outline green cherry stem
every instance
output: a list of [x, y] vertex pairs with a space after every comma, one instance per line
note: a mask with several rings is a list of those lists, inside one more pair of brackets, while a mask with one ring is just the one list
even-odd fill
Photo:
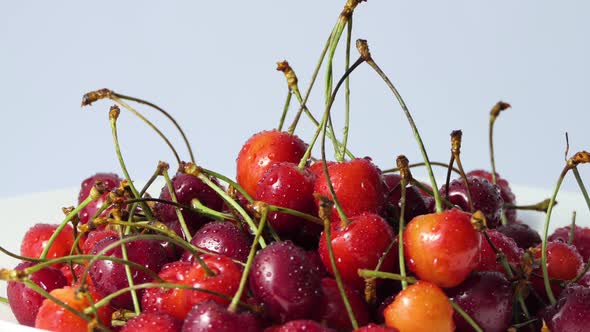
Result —
[[387, 279], [400, 281], [405, 280], [407, 283], [412, 284], [416, 283], [418, 281], [416, 278], [408, 276], [404, 277], [399, 274], [392, 273], [380, 271], [371, 270], [363, 269], [358, 269], [358, 275], [363, 278], [372, 278]]
[[568, 244], [571, 245], [573, 244], [576, 227], [576, 218], [577, 214], [575, 210], [572, 213], [572, 219], [571, 224], [570, 231], [568, 235]]
[[214, 171], [204, 168], [199, 169], [204, 173], [217, 179], [221, 180], [225, 182], [237, 190], [247, 199], [249, 203], [253, 203], [254, 199], [244, 190], [242, 186], [228, 177]]
[[278, 127], [277, 128], [278, 131], [282, 131], [285, 119], [288, 112], [291, 100], [292, 94], [291, 90], [288, 90], [287, 96], [285, 102], [282, 113], [280, 118]]
[[[347, 149], [348, 141], [349, 130], [350, 116], [350, 76], [346, 78], [345, 85], [345, 115], [343, 133], [342, 149], [339, 152], [339, 159], [344, 160], [345, 153]], [[351, 38], [352, 34], [352, 15], [347, 18], [347, 31], [346, 46], [345, 67], [345, 71], [349, 70], [350, 64]]]
[[[452, 167], [450, 167], [451, 165], [442, 162], [430, 161], [431, 166], [438, 166], [443, 167], [447, 169], [451, 168], [452, 171], [460, 175], [460, 171], [456, 168]], [[425, 166], [425, 162], [420, 162], [418, 163], [413, 163], [408, 165], [409, 169], [413, 168]], [[388, 173], [392, 173], [399, 172], [399, 168], [395, 167], [395, 168], [386, 169], [381, 172], [385, 174]]]
[[320, 208], [319, 213], [324, 225], [324, 233], [326, 240], [326, 244], [333, 273], [335, 279], [343, 302], [353, 329], [358, 329], [358, 324], [348, 298], [346, 294], [344, 286], [337, 264], [331, 241], [331, 226], [330, 215], [334, 202], [330, 201], [327, 197], [320, 196]]
[[[130, 176], [125, 164], [121, 151], [118, 138], [117, 124], [117, 120], [120, 113], [120, 110], [118, 106], [115, 105], [111, 107], [109, 113], [109, 117], [115, 149], [116, 155], [125, 178], [127, 180], [129, 187], [133, 194], [137, 198], [141, 198]], [[140, 203], [142, 209], [146, 215], [149, 219], [153, 219], [153, 214], [151, 210], [148, 205], [144, 203]]]
[[[151, 186], [156, 179], [160, 176], [162, 171], [162, 167], [164, 167], [168, 164], [161, 162], [159, 162], [157, 167], [156, 168], [156, 169], [152, 175], [148, 180], [144, 186], [139, 193], [139, 197], [143, 197], [144, 195]], [[133, 221], [139, 201], [138, 202], [134, 202], [131, 206], [128, 220], [129, 222]]]
[[[185, 221], [184, 216], [181, 209], [176, 205], [175, 211], [180, 224], [184, 235], [188, 242], [192, 241], [192, 236]], [[178, 203], [178, 202], [174, 187], [169, 176], [167, 168], [164, 168], [162, 171], [163, 176], [164, 176], [167, 188], [170, 194], [171, 199], [173, 203]]]
[[116, 102], [120, 103], [120, 99], [128, 100], [132, 101], [152, 107], [160, 112], [172, 122], [179, 132], [183, 139], [190, 156], [192, 162], [194, 163], [196, 162], [193, 154], [192, 148], [189, 142], [185, 133], [181, 127], [175, 119], [170, 114], [160, 107], [148, 101], [142, 99], [124, 95], [112, 91], [112, 96], [118, 99], [111, 98]]
[[[470, 212], [474, 212], [473, 200], [468, 180], [462, 164], [460, 156], [462, 137], [462, 130], [456, 130], [451, 133], [451, 143], [452, 147], [451, 150], [453, 158], [456, 162], [465, 186], [469, 205]], [[447, 199], [448, 197], [448, 182], [447, 184]], [[450, 175], [450, 170], [447, 174]]]
[[9, 300], [5, 297], [0, 296], [0, 303], [5, 304], [9, 304]]
[[168, 146], [171, 150], [176, 160], [180, 165], [181, 159], [173, 145], [167, 137], [150, 121], [146, 118], [140, 113], [129, 105], [120, 99], [115, 96], [112, 96], [111, 99], [119, 104], [124, 108], [131, 112], [138, 117], [160, 136]]
[[[206, 173], [204, 173], [203, 169], [194, 164], [190, 163], [184, 163], [182, 166], [182, 170], [186, 173], [197, 177], [208, 186], [212, 189], [229, 205], [238, 212], [254, 233], [257, 231], [257, 227], [253, 220], [239, 203], [238, 203], [227, 193], [210, 179]], [[266, 248], [266, 242], [263, 237], [260, 237], [259, 242], [261, 248]]]
[[422, 155], [424, 162], [431, 184], [432, 188], [434, 188], [433, 194], [435, 201], [436, 212], [439, 213], [443, 211], [441, 196], [436, 188], [438, 188], [427, 153], [420, 135], [413, 119], [406, 104], [405, 103], [401, 95], [387, 76], [376, 63], [373, 59], [367, 47], [366, 53], [367, 53], [366, 61], [378, 74], [385, 82], [395, 96], [401, 107], [412, 129], [413, 133]]
[[13, 258], [24, 261], [37, 263], [46, 261], [48, 260], [44, 259], [29, 257], [19, 255], [8, 250], [1, 246], [0, 247], [0, 252], [1, 252]]
[[477, 332], [485, 332], [460, 306], [453, 301], [449, 299], [449, 302], [455, 311], [469, 323], [473, 329]]
[[80, 204], [76, 208], [70, 212], [60, 224], [51, 236], [46, 243], [44, 248], [39, 258], [43, 260], [45, 259], [50, 249], [57, 238], [62, 231], [67, 225], [79, 212], [81, 210], [93, 201], [94, 201], [101, 197], [104, 188], [98, 188], [95, 185], [91, 190], [91, 191], [88, 197]]
[[405, 224], [405, 212], [407, 203], [406, 200], [406, 187], [408, 184], [408, 178], [412, 178], [408, 165], [409, 164], [408, 160], [405, 156], [401, 155], [397, 157], [397, 164], [400, 171], [401, 180], [400, 181], [401, 188], [400, 205], [400, 214], [398, 230], [398, 252], [400, 272], [401, 276], [405, 279], [401, 280], [402, 289], [406, 289], [408, 285], [407, 281], [405, 280], [406, 276], [405, 263], [404, 246], [404, 242], [403, 235]]
[[589, 210], [590, 210], [590, 197], [581, 177], [579, 172], [577, 166], [573, 166], [572, 170], [577, 183], [578, 184], [586, 203]]
[[[131, 295], [134, 311], [136, 315], [140, 315], [141, 311], [139, 300], [136, 290], [132, 290]], [[125, 264], [124, 267], [126, 278], [129, 286], [133, 288], [134, 284], [133, 277], [131, 269], [129, 265]], [[123, 260], [129, 261], [127, 249], [125, 244], [121, 244], [120, 247]], [[124, 238], [124, 229], [122, 226], [118, 228], [118, 232], [119, 238]], [[130, 227], [126, 227], [126, 232], [130, 231]]]
[[[420, 190], [426, 193], [430, 196], [434, 196], [434, 191], [431, 189], [427, 187], [419, 181], [413, 178], [411, 178], [409, 182], [411, 185], [415, 186]], [[461, 210], [463, 210], [458, 206], [457, 206], [450, 202], [447, 198], [443, 197], [441, 197], [442, 202], [446, 207], [451, 208], [455, 208]]]
[[248, 279], [248, 275], [250, 271], [256, 252], [257, 244], [260, 238], [265, 227], [269, 211], [268, 206], [263, 206], [260, 212], [261, 213], [260, 222], [252, 244], [250, 250], [241, 278], [238, 289], [233, 297], [229, 306], [228, 311], [233, 313], [236, 312], [239, 302], [245, 289], [246, 283]]
[[497, 179], [496, 170], [494, 149], [493, 138], [494, 125], [497, 118], [501, 112], [511, 107], [511, 105], [502, 101], [498, 101], [500, 102], [496, 103], [490, 112], [489, 127], [489, 150], [491, 166], [492, 174], [492, 180], [493, 184], [497, 184]]
[[[504, 208], [507, 209], [511, 209], [524, 210], [542, 212], [546, 212], [550, 202], [549, 198], [537, 203], [528, 205], [522, 205], [504, 204]], [[554, 206], [558, 204], [556, 200], [553, 204]]]

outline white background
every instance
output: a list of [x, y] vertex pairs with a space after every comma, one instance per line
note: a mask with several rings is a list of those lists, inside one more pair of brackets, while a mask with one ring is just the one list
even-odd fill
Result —
[[[294, 0], [217, 1], [102, 1], [0, 2], [0, 173], [2, 177], [0, 197], [76, 186], [85, 177], [97, 171], [117, 171], [107, 117], [108, 101], [83, 110], [79, 106], [82, 94], [103, 87], [154, 101], [174, 114], [189, 134], [199, 162], [233, 177], [236, 154], [245, 140], [255, 132], [276, 126], [286, 93], [285, 79], [275, 69], [275, 61], [289, 59], [299, 76], [304, 91], [322, 47], [345, 1]], [[569, 131], [572, 150], [590, 149], [588, 99], [590, 72], [588, 38], [590, 30], [590, 3], [583, 1], [413, 1], [371, 0], [359, 6], [355, 15], [353, 38], [368, 38], [374, 57], [400, 89], [414, 115], [433, 160], [448, 161], [450, 131], [461, 128], [464, 132], [463, 157], [467, 169], [488, 167], [487, 133], [488, 111], [500, 98], [514, 105], [496, 122], [498, 172], [516, 184], [552, 188], [563, 165], [564, 131]], [[352, 75], [352, 107], [351, 150], [360, 156], [369, 155], [385, 169], [391, 166], [396, 155], [404, 153], [414, 162], [420, 158], [406, 120], [385, 86], [366, 65]], [[124, 153], [134, 178], [144, 180], [151, 174], [158, 160], [173, 160], [165, 145], [139, 121], [124, 112], [119, 122]], [[183, 150], [178, 137], [166, 121], [142, 107], [177, 143], [178, 150]], [[318, 85], [309, 106], [318, 115], [322, 110], [322, 84]], [[297, 132], [308, 141], [312, 134], [308, 125]], [[342, 74], [342, 53], [337, 54], [336, 75]], [[578, 190], [571, 177], [565, 184], [566, 190]], [[341, 120], [342, 103], [336, 103], [334, 111]], [[586, 179], [590, 172], [581, 168]]]

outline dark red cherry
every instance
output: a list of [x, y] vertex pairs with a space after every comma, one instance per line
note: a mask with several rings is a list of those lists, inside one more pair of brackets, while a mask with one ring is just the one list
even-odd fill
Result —
[[[80, 191], [78, 197], [78, 204], [82, 203], [88, 196], [93, 186], [95, 185], [96, 181], [101, 181], [108, 191], [112, 190], [119, 186], [121, 179], [117, 174], [111, 173], [96, 173], [96, 174], [86, 179], [82, 182]], [[98, 199], [89, 204], [79, 212], [80, 222], [83, 224], [87, 223], [92, 216], [100, 209], [105, 202], [108, 192], [106, 192]], [[100, 215], [105, 217], [111, 209], [108, 209]]]
[[[363, 289], [365, 284], [363, 279], [358, 274], [358, 269], [374, 269], [390, 244], [397, 238], [388, 222], [378, 215], [370, 213], [364, 213], [350, 218], [350, 224], [346, 226], [336, 223], [332, 223], [331, 242], [337, 266], [343, 281], [356, 289]], [[319, 245], [319, 252], [325, 267], [332, 273], [333, 269], [330, 260], [327, 246], [326, 237], [322, 234]], [[392, 249], [385, 259], [380, 270], [390, 272], [397, 266], [397, 251]]]
[[257, 299], [265, 305], [268, 314], [275, 322], [285, 322], [290, 320], [311, 318], [317, 311], [317, 305], [321, 299], [321, 285], [319, 276], [310, 263], [304, 250], [296, 246], [290, 241], [274, 242], [258, 252], [253, 262], [249, 277], [250, 290]]
[[[10, 307], [15, 317], [20, 324], [30, 326], [34, 326], [36, 316], [45, 298], [40, 294], [27, 287], [21, 282], [8, 282], [7, 289], [7, 296]], [[67, 281], [62, 272], [52, 267], [46, 267], [30, 275], [30, 280], [39, 286], [45, 291], [50, 292], [55, 289], [62, 288], [67, 285]], [[20, 271], [35, 265], [34, 263], [28, 262], [24, 262], [17, 265], [14, 269]]]
[[105, 229], [95, 230], [89, 232], [84, 243], [81, 248], [84, 254], [89, 254], [97, 242], [109, 236], [117, 237], [119, 233], [113, 230]]
[[[406, 189], [406, 203], [404, 215], [404, 219], [406, 222], [412, 220], [415, 216], [426, 214], [432, 212], [429, 208], [428, 204], [418, 188], [414, 186], [408, 186]], [[388, 188], [388, 202], [398, 209], [401, 209], [400, 201], [401, 197], [401, 189], [399, 185], [401, 181], [401, 177], [396, 174], [388, 174], [384, 176], [384, 180]]]
[[[314, 214], [315, 208], [313, 193], [316, 176], [311, 170], [305, 169], [299, 170], [297, 164], [288, 162], [282, 162], [271, 165], [262, 176], [258, 184], [255, 199], [273, 205], [283, 207], [309, 214]], [[271, 225], [275, 231], [281, 235], [295, 235], [307, 221], [295, 216], [285, 213], [271, 212], [268, 217]]]
[[[488, 228], [495, 228], [501, 224], [501, 215], [504, 202], [500, 194], [498, 187], [494, 185], [486, 179], [477, 177], [466, 177], [471, 191], [471, 196], [473, 200], [473, 206], [475, 211], [480, 210], [485, 214]], [[469, 212], [470, 207], [467, 194], [467, 189], [463, 179], [455, 179], [450, 182], [449, 187], [449, 201], [458, 206], [465, 211]], [[440, 191], [442, 196], [446, 198], [446, 186], [443, 186]]]
[[[478, 272], [473, 274], [460, 285], [447, 291], [448, 296], [468, 314], [485, 331], [496, 332], [504, 332], [510, 327], [512, 318], [513, 300], [513, 290], [511, 284], [500, 272]], [[455, 311], [454, 318], [456, 326], [456, 331], [473, 331], [472, 327]]]
[[[590, 228], [586, 227], [581, 227], [576, 225], [574, 230], [573, 243], [585, 262], [590, 259]], [[571, 226], [568, 226], [556, 229], [553, 234], [549, 237], [549, 241], [559, 241], [568, 243]]]
[[335, 332], [335, 330], [321, 325], [317, 322], [310, 320], [294, 320], [280, 326], [276, 326], [265, 329], [264, 332]]
[[235, 332], [239, 331], [248, 332], [257, 332], [262, 331], [255, 316], [249, 313], [233, 313], [228, 311], [226, 307], [222, 306], [216, 302], [209, 300], [196, 305], [191, 309], [183, 323], [182, 332]]
[[[504, 179], [496, 172], [497, 185], [500, 191], [501, 196], [505, 204], [516, 204], [516, 198], [510, 187], [508, 181]], [[474, 170], [466, 174], [468, 176], [477, 177], [485, 179], [491, 183], [493, 183], [492, 173], [484, 170]], [[515, 222], [517, 219], [517, 213], [515, 209], [506, 209], [506, 216], [509, 223]]]
[[[367, 158], [358, 158], [353, 160], [341, 163], [333, 164], [328, 169], [336, 195], [347, 217], [353, 217], [365, 212], [378, 214], [383, 210], [386, 198], [387, 188], [383, 180], [380, 170]], [[327, 197], [331, 199], [332, 197], [329, 190], [326, 175], [321, 175], [316, 181], [314, 192]], [[335, 206], [331, 214], [331, 219], [333, 222], [341, 220]], [[320, 203], [316, 198], [316, 204]]]
[[[250, 236], [237, 228], [233, 223], [224, 221], [214, 221], [206, 224], [197, 231], [190, 242], [197, 247], [235, 259], [240, 261], [245, 262], [249, 253], [252, 240]], [[182, 260], [194, 261], [194, 259], [188, 251], [183, 254]]]
[[517, 222], [506, 224], [508, 225], [501, 225], [496, 229], [502, 233], [513, 239], [519, 247], [523, 249], [527, 249], [535, 247], [542, 242], [541, 238], [538, 232], [533, 229], [528, 225], [517, 221]]
[[383, 326], [372, 323], [371, 323], [367, 325], [359, 328], [353, 331], [354, 332], [399, 332], [399, 330], [393, 327], [391, 327]]
[[588, 288], [590, 288], [590, 271], [584, 274], [584, 276], [578, 280], [578, 284], [579, 284]]
[[[90, 276], [97, 291], [102, 297], [124, 288], [129, 287], [124, 265], [106, 260], [97, 260], [90, 269]], [[141, 265], [157, 274], [166, 261], [166, 253], [164, 249], [157, 241], [145, 240], [134, 240], [125, 244], [127, 253], [128, 260]], [[125, 308], [129, 309], [133, 307], [131, 293], [125, 293], [111, 300], [111, 305], [118, 308]], [[104, 249], [118, 240], [118, 237], [108, 236], [97, 242], [89, 254], [94, 255], [98, 254]], [[143, 271], [131, 268], [134, 284], [141, 284], [153, 280], [148, 274]], [[106, 251], [101, 255], [123, 258], [121, 247], [117, 247]], [[138, 291], [139, 295], [141, 296], [142, 291]]]
[[249, 138], [242, 148], [237, 158], [237, 181], [246, 191], [250, 196], [254, 197], [256, 193], [258, 182], [269, 167], [273, 164], [279, 162], [287, 162], [298, 163], [305, 153], [307, 146], [303, 141], [296, 136], [288, 133], [275, 130], [263, 131], [256, 134]]
[[[310, 165], [310, 169], [319, 179], [319, 177], [323, 177], [325, 176], [323, 166], [323, 161], [319, 160]], [[328, 161], [326, 163], [328, 168], [332, 165], [337, 163], [333, 161]]]
[[590, 289], [576, 285], [571, 285], [564, 290], [559, 297], [556, 304], [545, 309], [542, 313], [542, 317], [551, 332], [582, 332], [587, 331], [590, 324]]
[[[191, 207], [191, 201], [196, 198], [200, 200], [202, 204], [214, 210], [221, 211], [223, 204], [223, 200], [217, 193], [198, 178], [189, 174], [178, 172], [171, 180], [178, 203]], [[168, 225], [179, 223], [175, 207], [169, 204], [157, 202], [155, 210], [161, 221]], [[185, 209], [181, 209], [185, 221], [192, 234], [205, 223], [211, 220], [209, 217]], [[172, 201], [168, 188], [164, 185], [159, 198], [168, 201]]]
[[[323, 296], [319, 307], [320, 313], [318, 320], [326, 323], [326, 325], [338, 330], [351, 330], [352, 326], [339, 290], [336, 280], [332, 278], [322, 278], [322, 288]], [[369, 314], [368, 307], [361, 294], [344, 284], [345, 293], [350, 304], [356, 320], [359, 325], [366, 325], [369, 321]]]
[[[574, 246], [561, 242], [547, 242], [547, 265], [548, 275], [551, 281], [551, 288], [556, 298], [562, 290], [560, 283], [575, 278], [578, 274], [583, 266], [583, 262], [582, 258]], [[536, 292], [545, 298], [547, 297], [543, 280], [543, 275], [541, 267], [534, 270], [530, 280]], [[540, 260], [542, 254], [540, 249], [535, 252], [535, 258]], [[540, 245], [536, 248], [541, 249]]]
[[[491, 241], [497, 249], [505, 255], [509, 264], [513, 267], [518, 266], [522, 257], [524, 250], [518, 247], [514, 241], [514, 240], [501, 233], [493, 229], [486, 231]], [[476, 270], [479, 271], [495, 271], [505, 273], [507, 272], [502, 265], [497, 259], [497, 255], [496, 254], [486, 239], [483, 233], [481, 233], [481, 253], [480, 262]]]
[[152, 313], [141, 313], [140, 315], [133, 318], [126, 322], [120, 332], [139, 332], [137, 331], [146, 332], [180, 332], [182, 325], [181, 321], [169, 315]]

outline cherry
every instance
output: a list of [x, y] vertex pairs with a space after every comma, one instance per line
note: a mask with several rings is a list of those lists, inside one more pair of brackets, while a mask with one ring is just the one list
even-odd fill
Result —
[[[386, 200], [387, 188], [383, 180], [381, 172], [371, 161], [369, 158], [358, 158], [346, 162], [333, 164], [328, 169], [336, 196], [344, 211], [347, 217], [353, 217], [362, 213], [366, 212], [378, 214], [382, 211]], [[314, 192], [332, 199], [325, 174], [323, 174], [316, 180]], [[339, 221], [340, 217], [334, 205], [331, 215], [331, 221]], [[316, 203], [319, 207], [319, 198], [316, 198]]]
[[[207, 250], [213, 253], [217, 253], [239, 261], [246, 262], [252, 241], [249, 235], [239, 230], [233, 223], [224, 221], [218, 222], [216, 221], [207, 223], [196, 232], [190, 242], [197, 247]], [[182, 260], [194, 261], [193, 256], [187, 251], [182, 255]]]
[[434, 284], [424, 281], [418, 281], [417, 283], [409, 286], [398, 294], [395, 299], [384, 311], [385, 320], [387, 326], [396, 328], [401, 332], [428, 332], [435, 331], [439, 332], [454, 331], [455, 327], [453, 319], [453, 309], [449, 302], [449, 300], [442, 290]]
[[[340, 330], [348, 330], [352, 329], [352, 324], [346, 312], [346, 308], [342, 299], [336, 280], [331, 278], [323, 278], [321, 282], [323, 295], [320, 307], [319, 321], [325, 322], [327, 326]], [[350, 304], [356, 320], [359, 325], [366, 325], [369, 321], [369, 314], [367, 304], [358, 292], [345, 285], [344, 286], [345, 293]]]
[[[309, 214], [314, 214], [315, 207], [313, 194], [316, 176], [310, 169], [298, 169], [297, 164], [288, 162], [282, 162], [273, 164], [268, 167], [258, 183], [255, 199], [269, 204], [287, 208]], [[294, 235], [302, 226], [306, 222], [300, 218], [289, 214], [276, 212], [270, 212], [268, 218], [268, 220], [275, 231], [280, 235]]]
[[81, 248], [84, 254], [89, 254], [96, 243], [105, 238], [111, 236], [118, 237], [118, 233], [116, 231], [108, 229], [103, 229], [99, 230], [96, 230], [89, 232], [84, 243]]
[[[45, 298], [40, 294], [27, 287], [22, 283], [13, 281], [8, 283], [7, 288], [7, 297], [12, 311], [15, 317], [20, 324], [30, 326], [34, 326], [35, 322], [35, 318], [39, 309]], [[67, 281], [62, 272], [52, 267], [46, 267], [30, 275], [29, 279], [46, 291], [50, 292], [55, 289], [61, 288], [67, 286]], [[17, 265], [14, 269], [19, 271], [34, 266], [36, 263], [24, 262]]]
[[[106, 201], [107, 196], [109, 195], [108, 191], [112, 190], [118, 187], [121, 181], [118, 175], [113, 173], [96, 173], [96, 174], [86, 179], [82, 183], [78, 198], [78, 204], [82, 203], [89, 195], [92, 188], [97, 181], [101, 181], [107, 190], [100, 198], [90, 203], [79, 212], [80, 223], [84, 224], [87, 223], [96, 213]], [[99, 216], [106, 216], [112, 208], [108, 208]]]
[[[414, 186], [410, 186], [406, 188], [406, 202], [404, 214], [404, 219], [408, 221], [419, 215], [430, 213], [432, 211], [428, 203], [418, 188]], [[401, 197], [401, 188], [398, 187], [401, 181], [401, 177], [396, 174], [388, 174], [384, 176], [384, 180], [389, 189], [388, 202], [398, 209], [401, 209], [400, 201]]]
[[556, 304], [545, 309], [542, 313], [542, 317], [550, 331], [555, 332], [580, 332], [587, 331], [590, 324], [590, 289], [576, 285], [571, 285], [564, 290], [559, 297]]
[[538, 245], [542, 242], [540, 235], [528, 225], [520, 222], [514, 222], [506, 225], [502, 225], [497, 228], [498, 231], [506, 235], [514, 240], [519, 247], [523, 249], [527, 249], [532, 248]]
[[242, 148], [237, 158], [237, 181], [250, 196], [255, 197], [258, 183], [267, 169], [273, 164], [279, 162], [288, 162], [299, 163], [300, 159], [304, 156], [307, 146], [303, 141], [296, 136], [288, 133], [275, 130], [263, 131], [256, 134], [249, 138]]
[[367, 325], [359, 328], [353, 331], [354, 332], [399, 332], [399, 330], [395, 328], [383, 326], [372, 323], [371, 323]]
[[[98, 260], [91, 266], [89, 274], [98, 292], [104, 296], [124, 288], [129, 287], [124, 265], [106, 260]], [[157, 273], [164, 264], [167, 257], [164, 249], [157, 241], [145, 240], [135, 240], [130, 242], [125, 243], [128, 260], [141, 265], [155, 273]], [[128, 292], [111, 300], [111, 304], [115, 307], [129, 309], [133, 307], [131, 294]], [[89, 254], [95, 255], [99, 254], [103, 249], [119, 240], [119, 237], [109, 236], [97, 242]], [[131, 268], [133, 283], [138, 284], [144, 283], [153, 280], [146, 272]], [[119, 258], [123, 257], [121, 247], [117, 247], [106, 251], [103, 255]], [[141, 289], [138, 293], [142, 293]]]
[[120, 332], [135, 332], [139, 331], [146, 332], [180, 332], [182, 326], [182, 322], [169, 315], [164, 314], [146, 313], [141, 313], [140, 315], [133, 318], [126, 322]]
[[[551, 281], [551, 288], [556, 298], [561, 291], [560, 282], [570, 280], [576, 277], [583, 266], [583, 262], [582, 258], [575, 247], [562, 242], [547, 242], [547, 267], [548, 275]], [[540, 267], [534, 270], [530, 280], [534, 288], [543, 298], [547, 298], [544, 284], [542, 268]], [[537, 250], [534, 254], [536, 259], [541, 259], [541, 250]], [[536, 248], [541, 248], [541, 245]]]
[[455, 209], [442, 212], [418, 216], [409, 223], [404, 232], [404, 252], [408, 266], [419, 278], [445, 288], [457, 286], [466, 279], [469, 274], [476, 268], [479, 263], [481, 240], [480, 236], [471, 224], [471, 215]]
[[590, 288], [590, 272], [586, 272], [578, 281], [578, 284], [585, 286], [585, 287]]
[[[447, 291], [448, 296], [460, 307], [485, 331], [495, 332], [493, 331], [503, 332], [507, 330], [511, 324], [513, 304], [513, 292], [511, 284], [500, 272], [478, 272], [473, 274], [460, 285]], [[465, 319], [455, 312], [454, 319], [458, 331], [472, 331], [473, 329]]]
[[325, 327], [314, 321], [310, 320], [294, 320], [284, 324], [280, 326], [268, 328], [263, 332], [336, 332], [332, 328]]
[[[581, 227], [576, 225], [574, 231], [573, 241], [572, 243], [576, 248], [582, 257], [585, 262], [590, 259], [590, 228], [586, 227]], [[549, 238], [549, 241], [560, 241], [568, 243], [569, 237], [571, 230], [571, 226], [565, 226], [567, 227], [557, 228]]]
[[[36, 317], [35, 324], [36, 328], [58, 332], [84, 332], [88, 331], [88, 322], [82, 318], [78, 316], [56, 303], [49, 299], [45, 299], [42, 304]], [[52, 290], [49, 294], [68, 305], [74, 309], [81, 312], [91, 305], [86, 296], [76, 293], [76, 289], [72, 287], [66, 286], [67, 287]], [[110, 319], [111, 309], [105, 306], [97, 310], [100, 321], [106, 326], [110, 326]], [[94, 302], [97, 302], [100, 298], [92, 292], [89, 292]]]
[[[313, 163], [309, 166], [309, 168], [318, 178], [321, 177], [325, 176], [324, 173], [323, 166], [323, 162], [324, 161], [320, 160]], [[337, 163], [333, 161], [327, 161], [326, 163], [328, 167], [328, 168], [333, 165]]]
[[[471, 192], [471, 196], [473, 200], [473, 207], [475, 211], [481, 210], [486, 218], [488, 228], [495, 228], [501, 224], [501, 215], [504, 202], [500, 194], [498, 187], [494, 185], [486, 179], [477, 177], [467, 177], [467, 181]], [[467, 190], [463, 179], [455, 179], [449, 183], [449, 201], [458, 206], [465, 211], [469, 211], [470, 207], [468, 199]], [[446, 197], [446, 186], [443, 186], [440, 191], [442, 197]]]
[[[524, 253], [523, 249], [519, 248], [513, 240], [497, 230], [488, 230], [487, 233], [491, 241], [497, 249], [505, 255], [509, 264], [513, 267], [518, 266]], [[496, 271], [506, 273], [506, 271], [502, 265], [498, 260], [495, 252], [486, 239], [483, 233], [481, 233], [481, 251], [480, 262], [476, 270], [479, 271]]]
[[[37, 258], [40, 257], [49, 240], [58, 227], [58, 225], [50, 224], [36, 224], [27, 231], [21, 243], [21, 256]], [[46, 259], [52, 259], [69, 255], [74, 242], [73, 229], [69, 224], [59, 234], [51, 246], [47, 254]]]
[[261, 330], [257, 319], [251, 314], [246, 312], [242, 313], [235, 313], [229, 312], [226, 308], [215, 302], [209, 300], [196, 305], [191, 309], [184, 321], [182, 332], [234, 332], [238, 331], [249, 332], [257, 332]]
[[[363, 279], [358, 274], [358, 269], [374, 269], [390, 244], [397, 238], [388, 222], [378, 215], [370, 213], [364, 213], [359, 215], [352, 217], [349, 225], [342, 225], [339, 223], [333, 223], [332, 226], [331, 242], [337, 266], [343, 281], [349, 285], [358, 289], [363, 289], [365, 284]], [[319, 244], [319, 251], [322, 261], [329, 272], [333, 273], [332, 265], [330, 259], [327, 246], [326, 237], [322, 234]], [[392, 249], [386, 258], [385, 258], [380, 271], [392, 272], [397, 265], [397, 251]]]
[[296, 246], [290, 241], [272, 243], [258, 252], [253, 262], [249, 277], [250, 290], [257, 299], [265, 305], [268, 314], [274, 321], [285, 322], [290, 320], [311, 318], [317, 310], [316, 306], [321, 299], [321, 285], [319, 276], [310, 263], [304, 250]]
[[[505, 204], [516, 204], [516, 197], [512, 191], [509, 184], [507, 180], [503, 179], [497, 172], [496, 174], [496, 184], [500, 191], [501, 196]], [[466, 176], [477, 177], [485, 179], [491, 183], [493, 183], [493, 180], [491, 172], [484, 170], [474, 170], [467, 173]], [[517, 209], [506, 209], [505, 212], [508, 222], [511, 223], [516, 222], [517, 215]]]
[[[166, 264], [159, 273], [159, 277], [168, 282], [181, 284], [208, 290], [226, 295], [231, 298], [237, 290], [241, 276], [241, 270], [231, 259], [221, 255], [207, 255], [202, 258], [215, 275], [207, 276], [202, 266], [196, 262], [180, 261]], [[183, 321], [193, 305], [210, 300], [226, 305], [230, 302], [224, 298], [204, 292], [178, 288], [169, 289], [159, 288], [150, 288], [143, 293], [142, 304], [143, 312], [160, 313], [165, 313]]]
[[306, 255], [308, 261], [312, 267], [312, 269], [318, 276], [322, 278], [330, 276], [328, 271], [325, 267], [317, 250], [308, 250], [310, 251], [306, 251]]
[[[214, 210], [220, 211], [223, 206], [223, 200], [217, 193], [197, 177], [186, 173], [178, 172], [171, 180], [178, 203], [187, 206], [191, 206], [192, 199], [199, 199], [202, 204]], [[169, 204], [157, 202], [155, 210], [161, 221], [169, 226], [180, 223], [179, 222], [175, 206]], [[195, 212], [187, 210], [181, 208], [182, 214], [191, 234], [208, 221], [210, 221], [210, 218]], [[172, 201], [168, 187], [164, 185], [159, 198], [168, 201]]]

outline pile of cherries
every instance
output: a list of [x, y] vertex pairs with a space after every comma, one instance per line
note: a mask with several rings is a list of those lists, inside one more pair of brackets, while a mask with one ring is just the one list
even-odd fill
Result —
[[[410, 167], [433, 167], [423, 149], [424, 163], [411, 166], [404, 156], [397, 157], [397, 168], [383, 171], [368, 158], [353, 157], [328, 124], [331, 103], [342, 82], [358, 64], [347, 70], [328, 101], [322, 121], [315, 121], [322, 138], [322, 157], [311, 157], [317, 135], [307, 144], [293, 133], [295, 127], [262, 131], [249, 138], [236, 157], [236, 180], [197, 165], [191, 155], [190, 162], [179, 161], [177, 173], [169, 177], [169, 164], [162, 162], [143, 188], [136, 188], [125, 166], [116, 135], [119, 107], [113, 106], [109, 114], [118, 157], [124, 177], [110, 173], [97, 173], [82, 182], [77, 207], [64, 208], [65, 218], [60, 224], [36, 224], [26, 232], [19, 253], [4, 252], [23, 261], [13, 269], [0, 269], [0, 279], [8, 281], [8, 302], [19, 323], [52, 331], [184, 331], [255, 331], [280, 332], [303, 331], [540, 331], [586, 331], [590, 325], [590, 229], [574, 225], [555, 230], [553, 234], [542, 236], [517, 219], [516, 199], [507, 181], [493, 171], [483, 170], [464, 172], [460, 160], [460, 132], [453, 132], [451, 163], [442, 165], [460, 175], [439, 187], [433, 177], [428, 185], [413, 179]], [[130, 109], [122, 100], [144, 101], [101, 89], [86, 95], [83, 104], [106, 98]], [[349, 0], [328, 43], [333, 46], [359, 1]], [[296, 77], [285, 61], [278, 68], [286, 73], [291, 93], [298, 94]], [[325, 159], [325, 137], [334, 137], [335, 161]], [[166, 181], [157, 199], [147, 193], [157, 177]], [[590, 160], [590, 154], [584, 152], [571, 159], [567, 171]], [[555, 197], [537, 209], [547, 213], [547, 227]], [[360, 62], [374, 63], [362, 41]], [[493, 115], [506, 108], [508, 104], [499, 104], [491, 111]], [[307, 108], [303, 100], [294, 125]]]

